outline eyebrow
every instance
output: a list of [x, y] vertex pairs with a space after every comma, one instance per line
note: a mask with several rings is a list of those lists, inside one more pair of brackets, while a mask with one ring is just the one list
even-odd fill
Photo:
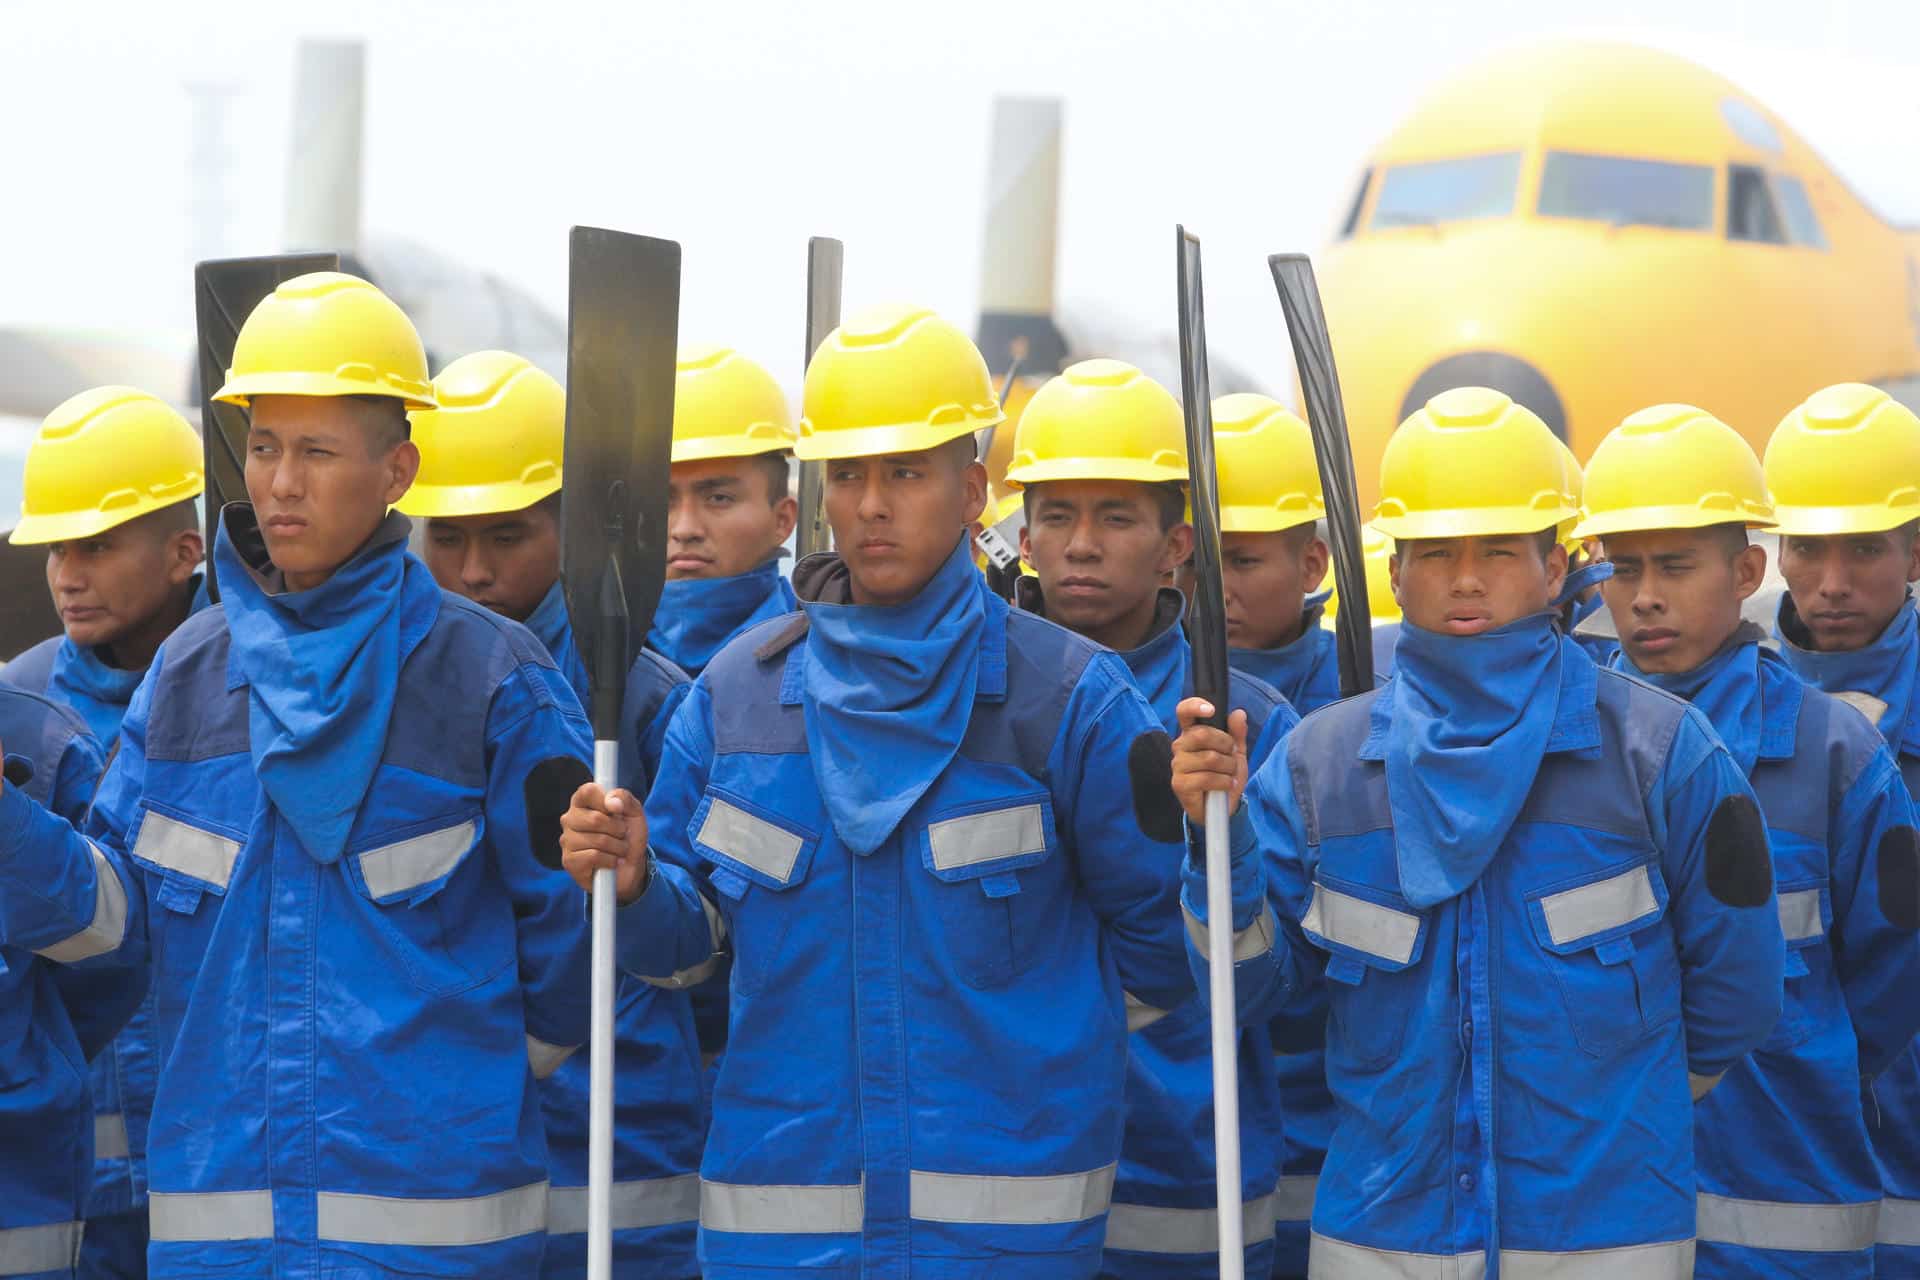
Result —
[[706, 492], [737, 487], [743, 482], [742, 477], [729, 475], [704, 478], [696, 481], [691, 486], [695, 492]]

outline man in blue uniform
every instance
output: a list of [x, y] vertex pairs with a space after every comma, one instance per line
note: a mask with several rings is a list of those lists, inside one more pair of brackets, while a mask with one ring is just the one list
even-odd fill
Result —
[[576, 892], [540, 862], [554, 852], [567, 796], [587, 774], [588, 729], [572, 691], [525, 628], [442, 591], [406, 549], [407, 518], [389, 514], [419, 465], [404, 413], [435, 406], [418, 335], [398, 308], [361, 279], [322, 272], [283, 283], [243, 324], [221, 398], [247, 406], [246, 503], [223, 511], [215, 553], [224, 598], [171, 635], [127, 711], [119, 749], [87, 820], [88, 838], [9, 791], [0, 797], [0, 898], [18, 944], [36, 948], [80, 937], [153, 982], [162, 1062], [149, 1142], [150, 1272], [157, 1277], [534, 1274], [546, 1244], [547, 1159], [535, 1085], [587, 1034], [587, 930]]
[[[1089, 360], [1070, 367], [1038, 389], [1021, 414], [1006, 480], [1022, 492], [1026, 515], [1020, 554], [1038, 575], [1017, 580], [1015, 604], [1117, 650], [1163, 726], [1173, 729], [1178, 701], [1192, 694], [1192, 655], [1182, 624], [1185, 602], [1180, 592], [1160, 584], [1192, 552], [1193, 532], [1185, 517], [1188, 470], [1182, 410], [1171, 394], [1134, 367], [1114, 360]], [[1219, 1273], [1209, 1018], [1201, 1001], [1192, 997], [1162, 1018], [1135, 1026], [1129, 1042], [1126, 1094], [1127, 1118], [1101, 1273], [1108, 1277], [1210, 1277]], [[1273, 1195], [1279, 1171], [1283, 1116], [1269, 1048], [1261, 1029], [1242, 1032], [1239, 1059], [1245, 1274], [1264, 1277], [1272, 1267]], [[1255, 761], [1269, 753], [1298, 719], [1270, 685], [1234, 671], [1228, 697], [1247, 714]]]
[[1754, 787], [1769, 832], [1781, 926], [1787, 945], [1784, 1013], [1767, 1041], [1737, 1065], [1695, 1111], [1700, 1277], [1822, 1277], [1855, 1280], [1871, 1277], [1881, 1187], [1862, 1113], [1861, 1093], [1920, 1031], [1920, 921], [1890, 919], [1884, 860], [1913, 862], [1920, 851], [1909, 796], [1875, 727], [1849, 707], [1805, 685], [1778, 655], [1761, 647], [1764, 631], [1742, 620], [1742, 606], [1765, 576], [1765, 550], [1748, 542], [1748, 530], [1773, 524], [1760, 462], [1738, 433], [1696, 408], [1665, 404], [1633, 415], [1601, 442], [1586, 473], [1586, 513], [1578, 533], [1601, 541], [1613, 574], [1602, 590], [1622, 648], [1613, 666], [1687, 699], [1705, 714]]
[[[555, 380], [518, 355], [489, 350], [464, 356], [443, 369], [433, 384], [438, 407], [411, 414], [413, 439], [421, 454], [420, 472], [397, 509], [426, 522], [424, 559], [441, 587], [525, 624], [545, 647], [584, 706], [590, 692], [571, 629], [559, 580], [565, 392]], [[694, 1244], [698, 1205], [697, 1168], [706, 1125], [689, 997], [625, 977], [618, 989], [613, 1220], [615, 1268], [633, 1280], [685, 1280], [696, 1275]], [[553, 1175], [544, 1274], [550, 1280], [586, 1276], [589, 1065], [586, 1055], [573, 1055], [541, 1084], [541, 1098]], [[657, 762], [668, 707], [684, 690], [686, 678], [658, 654], [643, 649], [629, 675], [622, 725], [631, 725], [621, 760], [630, 787], [644, 794]]]
[[[1338, 1110], [1314, 1209], [1311, 1275], [1687, 1280], [1694, 1262], [1693, 1101], [1767, 1037], [1780, 1014], [1783, 948], [1766, 837], [1750, 786], [1702, 716], [1681, 700], [1592, 663], [1549, 609], [1566, 573], [1556, 527], [1573, 514], [1554, 440], [1541, 421], [1497, 392], [1470, 387], [1438, 395], [1396, 431], [1384, 456], [1376, 527], [1395, 539], [1394, 588], [1404, 611], [1395, 674], [1384, 687], [1310, 714], [1257, 776], [1233, 823], [1233, 846], [1268, 854], [1235, 874], [1234, 928], [1250, 927], [1265, 906], [1279, 921], [1276, 946], [1236, 965], [1243, 1017], [1265, 1017], [1319, 984], [1328, 990], [1327, 1076]], [[1185, 704], [1174, 786], [1192, 823], [1210, 790], [1237, 791], [1247, 765], [1236, 739], [1196, 723], [1202, 708]], [[1206, 897], [1198, 868], [1190, 870], [1182, 906], [1198, 918]]]
[[[57, 700], [81, 715], [104, 750], [114, 750], [128, 705], [156, 650], [191, 613], [206, 604], [200, 569], [204, 546], [195, 499], [205, 490], [199, 435], [170, 405], [144, 392], [117, 386], [84, 391], [51, 411], [30, 447], [23, 476], [24, 512], [9, 541], [47, 547], [47, 579], [64, 631], [23, 653], [0, 671], [0, 679]], [[81, 1275], [92, 1280], [136, 1280], [145, 1275], [147, 1240], [145, 1139], [159, 1063], [150, 1011], [144, 1005], [92, 1066], [96, 1171], [81, 1258]]]
[[798, 456], [826, 460], [827, 511], [839, 552], [808, 559], [794, 574], [804, 614], [758, 626], [720, 652], [677, 713], [643, 822], [632, 797], [583, 786], [564, 822], [568, 867], [584, 885], [597, 867], [615, 868], [624, 903], [619, 940], [627, 969], [652, 980], [692, 981], [725, 953], [732, 959], [731, 1024], [702, 1172], [701, 1265], [710, 1280], [803, 1269], [824, 1277], [1089, 1277], [1098, 1269], [1121, 1136], [1127, 1019], [1189, 998], [1176, 896], [1180, 821], [1166, 785], [1166, 735], [1116, 655], [995, 598], [972, 563], [968, 533], [986, 498], [972, 433], [1002, 417], [982, 358], [963, 334], [926, 311], [890, 309], [855, 317], [828, 338], [808, 370]]
[[[1818, 392], [1779, 423], [1766, 449], [1764, 469], [1780, 536], [1781, 572], [1789, 592], [1779, 604], [1776, 632], [1784, 658], [1808, 683], [1860, 709], [1876, 724], [1894, 755], [1910, 794], [1920, 795], [1920, 699], [1914, 696], [1920, 664], [1920, 633], [1910, 592], [1920, 570], [1920, 419], [1875, 387], [1843, 383]], [[1920, 1049], [1911, 1043], [1874, 1083], [1866, 1104], [1866, 1118], [1880, 1168], [1883, 1191], [1876, 1254], [1877, 1275], [1904, 1280], [1920, 1277]], [[1883, 911], [1895, 922], [1920, 923], [1920, 871], [1895, 849], [1879, 863]]]

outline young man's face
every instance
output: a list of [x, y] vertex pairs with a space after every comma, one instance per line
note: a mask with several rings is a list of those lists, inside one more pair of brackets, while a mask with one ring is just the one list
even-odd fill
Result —
[[424, 559], [440, 586], [514, 620], [524, 622], [540, 604], [558, 578], [560, 569], [560, 536], [552, 505], [544, 502], [520, 511], [459, 517], [435, 517], [427, 522]]
[[1028, 521], [1021, 537], [1021, 555], [1037, 572], [1050, 620], [1121, 652], [1143, 644], [1155, 614], [1158, 594], [1165, 578], [1192, 550], [1192, 529], [1182, 521], [1167, 527], [1154, 487], [1140, 482], [1103, 480], [1057, 480], [1032, 485], [1026, 495]]
[[1407, 621], [1423, 629], [1447, 635], [1472, 636], [1491, 631], [1546, 609], [1566, 578], [1566, 551], [1557, 545], [1544, 551], [1542, 535], [1524, 534], [1402, 541], [1389, 563], [1394, 594]]
[[1745, 545], [1744, 531], [1712, 528], [1618, 533], [1604, 538], [1604, 553], [1613, 566], [1613, 576], [1600, 587], [1625, 653], [1640, 671], [1675, 675], [1696, 669], [1712, 657], [1741, 624], [1741, 604], [1757, 590], [1765, 573], [1765, 552], [1761, 547]]
[[953, 552], [964, 531], [980, 516], [986, 501], [986, 468], [949, 446], [932, 450], [828, 461], [825, 506], [837, 549], [849, 571], [854, 602], [869, 605], [898, 605], [913, 599]]
[[404, 495], [418, 471], [419, 450], [390, 425], [382, 407], [343, 397], [267, 395], [252, 400], [245, 470], [246, 487], [272, 562], [283, 572], [290, 590], [307, 590], [325, 581], [367, 541], [381, 524], [390, 505]]
[[1232, 647], [1249, 650], [1275, 649], [1297, 638], [1302, 628], [1305, 596], [1321, 587], [1329, 565], [1329, 549], [1311, 524], [1276, 532], [1222, 534], [1222, 574], [1228, 641]]
[[[190, 580], [202, 558], [203, 540], [197, 529], [178, 529], [171, 513], [162, 511], [126, 523], [87, 539], [48, 544], [46, 566], [48, 587], [67, 638], [78, 647], [117, 646], [166, 618], [165, 626], [173, 623], [180, 589]], [[152, 651], [147, 645], [134, 643], [130, 649]]]
[[676, 463], [671, 468], [669, 491], [667, 574], [669, 580], [730, 577], [748, 572], [775, 557], [797, 521], [797, 504], [775, 480], [765, 459], [750, 457], [713, 459]]
[[1825, 536], [1784, 535], [1780, 542], [1780, 568], [1798, 615], [1811, 637], [1814, 649], [1824, 651], [1854, 651], [1873, 643], [1905, 604], [1908, 584], [1920, 579], [1920, 540], [1913, 525], [1896, 530], [1869, 534]]

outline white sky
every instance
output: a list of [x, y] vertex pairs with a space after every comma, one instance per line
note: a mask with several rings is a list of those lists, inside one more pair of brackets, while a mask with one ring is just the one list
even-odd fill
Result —
[[408, 235], [507, 276], [564, 310], [566, 227], [591, 222], [680, 239], [685, 247], [682, 337], [733, 344], [798, 381], [806, 236], [833, 233], [848, 243], [846, 301], [923, 300], [970, 328], [977, 294], [990, 98], [997, 92], [1048, 93], [1067, 99], [1058, 292], [1063, 308], [1098, 308], [1156, 333], [1173, 327], [1173, 223], [1185, 220], [1206, 243], [1210, 335], [1220, 355], [1276, 380], [1286, 365], [1283, 328], [1263, 262], [1266, 253], [1320, 244], [1367, 149], [1433, 81], [1494, 46], [1558, 35], [1624, 36], [1703, 60], [1767, 100], [1887, 216], [1920, 222], [1920, 4], [1910, 0], [1447, 0], [1227, 3], [1222, 0], [970, 0], [531, 2], [180, 0], [118, 5], [0, 0], [0, 119], [5, 145], [0, 323], [187, 329], [191, 323], [188, 81], [230, 84], [235, 181], [223, 192], [230, 254], [279, 250], [294, 40], [301, 36], [362, 36], [369, 44], [364, 222], [371, 235]]

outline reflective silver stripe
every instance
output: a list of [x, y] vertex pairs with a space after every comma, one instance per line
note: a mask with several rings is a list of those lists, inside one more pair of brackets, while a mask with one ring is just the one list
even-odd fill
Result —
[[528, 1034], [526, 1039], [530, 1068], [535, 1078], [542, 1080], [549, 1078], [576, 1050], [577, 1046], [559, 1046], [548, 1043]]
[[[700, 1209], [700, 1180], [694, 1173], [675, 1177], [614, 1182], [611, 1191], [611, 1224], [613, 1230], [636, 1230], [698, 1220]], [[548, 1234], [582, 1234], [588, 1230], [588, 1191], [586, 1187], [552, 1187], [548, 1196]]]
[[[1106, 1249], [1142, 1253], [1178, 1255], [1216, 1255], [1219, 1247], [1219, 1221], [1215, 1209], [1178, 1209], [1114, 1202], [1109, 1212], [1105, 1241]], [[1250, 1245], [1271, 1240], [1274, 1230], [1274, 1197], [1270, 1195], [1243, 1203], [1243, 1242]]]
[[708, 958], [688, 968], [664, 977], [642, 977], [642, 981], [654, 986], [670, 989], [685, 989], [703, 983], [715, 973], [725, 958], [724, 950], [727, 934], [724, 917], [705, 894], [697, 894], [709, 927], [712, 951]]
[[1313, 1233], [1310, 1238], [1309, 1280], [1483, 1280], [1487, 1270], [1484, 1253], [1477, 1252], [1455, 1255], [1416, 1253], [1366, 1248]]
[[[1277, 926], [1271, 907], [1264, 907], [1251, 926], [1234, 933], [1232, 957], [1236, 964], [1255, 958], [1271, 950]], [[1182, 911], [1189, 937], [1196, 951], [1203, 957], [1210, 955], [1210, 936], [1208, 927], [1182, 904]]]
[[129, 1143], [124, 1115], [119, 1113], [95, 1115], [93, 1124], [94, 1156], [96, 1160], [128, 1158], [130, 1153]]
[[698, 842], [759, 871], [784, 884], [790, 880], [797, 857], [805, 842], [800, 836], [754, 816], [721, 799], [714, 798], [696, 838]]
[[1863, 691], [1841, 691], [1830, 694], [1830, 696], [1852, 707], [1863, 714], [1867, 719], [1877, 725], [1888, 709], [1888, 703]]
[[700, 1225], [705, 1230], [738, 1233], [773, 1234], [831, 1234], [860, 1232], [864, 1223], [864, 1185], [763, 1185], [729, 1184], [703, 1181], [700, 1188]]
[[434, 881], [450, 873], [473, 846], [477, 832], [477, 823], [469, 820], [454, 826], [430, 832], [360, 853], [358, 861], [370, 895], [379, 900], [403, 893]]
[[1326, 888], [1316, 882], [1308, 910], [1301, 921], [1303, 929], [1340, 945], [1404, 965], [1410, 961], [1420, 925], [1419, 917]]
[[272, 1239], [275, 1227], [271, 1192], [263, 1190], [208, 1193], [149, 1193], [149, 1219], [151, 1239], [162, 1242], [188, 1242]]
[[1148, 1004], [1131, 994], [1123, 992], [1127, 1029], [1130, 1034], [1153, 1024], [1166, 1016], [1168, 1011]]
[[1920, 1247], [1920, 1200], [1903, 1199], [1888, 1197], [1882, 1201], [1877, 1234], [1877, 1243], [1890, 1245]]
[[1649, 867], [1643, 865], [1607, 879], [1542, 897], [1540, 904], [1553, 944], [1563, 945], [1626, 925], [1658, 910]]
[[82, 1222], [72, 1221], [0, 1230], [0, 1276], [24, 1276], [56, 1271], [67, 1272], [76, 1266], [82, 1234]]
[[1777, 894], [1777, 903], [1782, 932], [1786, 941], [1791, 942], [1822, 936], [1825, 932], [1820, 909], [1820, 892], [1818, 887]]
[[929, 824], [928, 837], [932, 860], [936, 870], [945, 871], [1008, 857], [1044, 852], [1045, 841], [1042, 805], [1035, 803], [939, 821]]
[[910, 1175], [910, 1216], [918, 1220], [974, 1224], [1019, 1225], [1065, 1224], [1094, 1218], [1108, 1210], [1116, 1172], [1116, 1164], [1081, 1173], [1045, 1176], [971, 1175], [912, 1171]]
[[72, 964], [119, 949], [125, 937], [128, 908], [125, 887], [100, 850], [89, 842], [96, 878], [96, 898], [92, 920], [86, 928], [36, 953], [57, 963]]
[[545, 1231], [548, 1184], [542, 1181], [492, 1195], [451, 1199], [393, 1198], [351, 1193], [319, 1192], [316, 1196], [318, 1238], [330, 1241], [391, 1246], [473, 1246]]
[[1813, 1204], [1736, 1199], [1700, 1192], [1697, 1197], [1697, 1235], [1700, 1240], [1753, 1248], [1808, 1252], [1854, 1252], [1870, 1248], [1875, 1242], [1880, 1209], [1880, 1201], [1848, 1204]]
[[1500, 1269], [1503, 1280], [1693, 1280], [1696, 1243], [1692, 1239], [1622, 1247], [1569, 1252], [1501, 1250]]
[[1278, 1222], [1310, 1222], [1317, 1192], [1318, 1177], [1314, 1175], [1289, 1175], [1280, 1178], [1275, 1193], [1275, 1217]]
[[242, 847], [240, 843], [217, 834], [175, 820], [149, 810], [144, 815], [131, 855], [166, 869], [177, 871], [225, 890]]

